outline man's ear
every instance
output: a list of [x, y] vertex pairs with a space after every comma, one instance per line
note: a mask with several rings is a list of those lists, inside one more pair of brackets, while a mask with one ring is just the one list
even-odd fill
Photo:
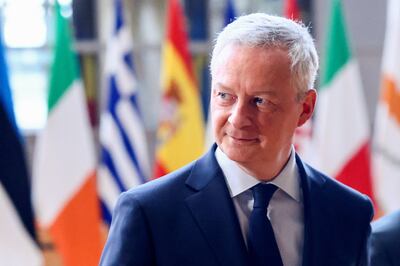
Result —
[[303, 125], [308, 119], [310, 119], [314, 111], [315, 106], [317, 98], [317, 93], [315, 89], [311, 89], [306, 92], [306, 94], [301, 101], [302, 103], [302, 112], [300, 115], [297, 126], [299, 127]]

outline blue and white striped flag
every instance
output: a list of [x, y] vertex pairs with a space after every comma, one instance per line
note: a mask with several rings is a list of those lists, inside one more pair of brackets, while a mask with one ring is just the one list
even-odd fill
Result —
[[115, 0], [115, 26], [113, 34], [108, 44], [105, 61], [108, 91], [108, 96], [106, 109], [101, 116], [100, 128], [101, 160], [98, 175], [99, 192], [102, 206], [104, 220], [109, 223], [111, 220], [111, 214], [117, 199], [121, 192], [145, 182], [149, 178], [150, 172], [150, 168], [145, 131], [138, 104], [138, 84], [135, 75], [134, 64], [132, 52], [132, 39], [130, 29], [124, 18], [123, 0]]

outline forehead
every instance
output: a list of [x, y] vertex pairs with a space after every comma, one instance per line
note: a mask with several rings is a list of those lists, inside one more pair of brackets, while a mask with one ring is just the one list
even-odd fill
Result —
[[222, 49], [219, 53], [214, 56], [217, 58], [213, 58], [212, 75], [222, 64], [225, 69], [228, 66], [238, 66], [232, 63], [238, 63], [242, 65], [246, 63], [250, 63], [249, 66], [254, 65], [261, 69], [264, 69], [273, 66], [275, 66], [271, 69], [275, 69], [280, 66], [287, 67], [290, 69], [291, 63], [287, 48], [285, 48], [278, 46], [253, 46], [237, 44], [229, 44]]
[[291, 79], [291, 62], [287, 50], [279, 47], [255, 47], [233, 44], [227, 46], [218, 54], [213, 66], [212, 75], [213, 83], [219, 83], [228, 85], [233, 84], [236, 86], [249, 86], [253, 87], [266, 86], [281, 86], [290, 81]]

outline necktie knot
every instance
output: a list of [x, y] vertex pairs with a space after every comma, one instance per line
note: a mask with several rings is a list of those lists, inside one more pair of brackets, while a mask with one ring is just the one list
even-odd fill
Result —
[[253, 208], [260, 208], [267, 209], [267, 208], [272, 197], [278, 187], [273, 184], [270, 183], [266, 184], [264, 183], [260, 183], [255, 186], [252, 189], [253, 196], [254, 200]]

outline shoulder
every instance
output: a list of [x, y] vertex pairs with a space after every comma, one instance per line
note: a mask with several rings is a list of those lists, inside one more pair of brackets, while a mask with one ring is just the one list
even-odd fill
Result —
[[304, 164], [305, 170], [309, 178], [316, 180], [315, 183], [318, 183], [320, 185], [322, 194], [328, 199], [332, 200], [336, 205], [341, 205], [341, 209], [365, 208], [365, 211], [373, 213], [373, 208], [372, 203], [369, 197], [346, 185], [332, 178], [317, 170], [308, 164]]
[[181, 201], [197, 191], [203, 188], [213, 180], [215, 176], [219, 175], [221, 170], [215, 158], [214, 153], [216, 146], [214, 145], [209, 152], [205, 154], [197, 160], [193, 161], [185, 166], [164, 176], [146, 183], [137, 187], [133, 188], [122, 194], [121, 198], [135, 200], [139, 203], [143, 204], [160, 205], [175, 204], [179, 201]]
[[192, 167], [190, 163], [189, 165], [173, 173], [132, 189], [121, 194], [114, 210], [112, 221], [106, 245], [103, 252], [100, 265], [155, 265], [155, 251], [153, 231], [157, 230], [158, 234], [163, 236], [165, 227], [161, 226], [165, 221], [172, 220], [175, 215], [177, 210], [182, 208], [176, 207], [183, 203], [182, 189], [185, 185], [186, 176], [190, 173]]
[[135, 201], [138, 203], [153, 202], [162, 201], [166, 199], [166, 198], [170, 199], [179, 196], [183, 192], [188, 189], [185, 183], [187, 178], [189, 177], [196, 162], [195, 161], [177, 170], [159, 178], [153, 180], [122, 193], [119, 200], [126, 201]]
[[341, 217], [358, 224], [368, 226], [373, 216], [374, 212], [372, 203], [369, 197], [349, 187], [326, 175], [305, 163], [303, 165], [306, 178], [304, 185], [308, 185], [309, 194], [313, 196], [314, 200], [318, 200], [317, 204], [322, 206], [326, 210], [323, 212], [330, 213], [336, 217]]

